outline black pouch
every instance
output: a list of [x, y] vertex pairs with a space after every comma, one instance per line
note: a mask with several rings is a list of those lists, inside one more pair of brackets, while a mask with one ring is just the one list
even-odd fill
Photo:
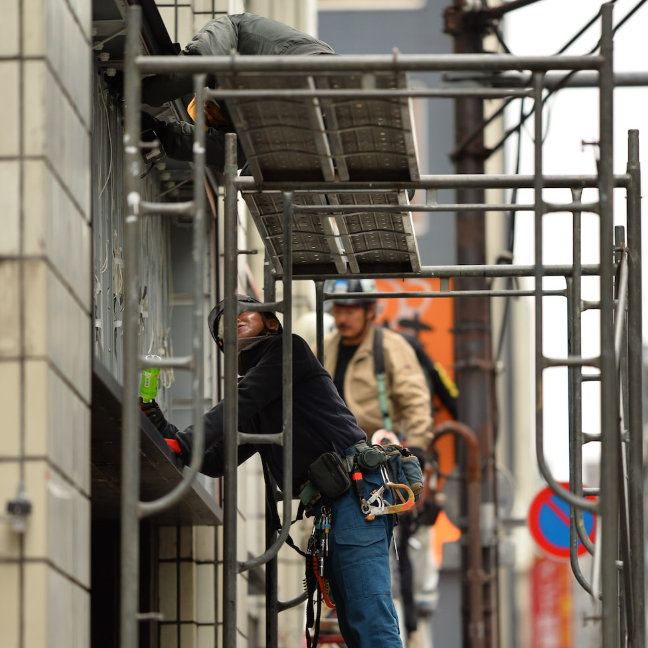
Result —
[[308, 472], [310, 479], [319, 490], [321, 494], [327, 497], [332, 498], [338, 497], [347, 491], [350, 487], [351, 483], [346, 462], [347, 461], [335, 452], [327, 452], [310, 465]]
[[398, 483], [403, 483], [409, 486], [413, 493], [416, 502], [422, 492], [423, 480], [421, 468], [418, 459], [405, 448], [396, 444], [389, 444], [384, 447], [388, 459], [389, 471], [393, 480]]

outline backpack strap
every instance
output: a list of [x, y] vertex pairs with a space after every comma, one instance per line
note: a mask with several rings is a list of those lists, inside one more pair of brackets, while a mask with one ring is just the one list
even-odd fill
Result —
[[375, 325], [374, 330], [374, 335], [373, 352], [375, 372], [378, 385], [378, 400], [383, 420], [383, 426], [385, 430], [393, 430], [391, 419], [390, 417], [386, 392], [385, 373], [385, 367], [383, 347], [383, 332], [381, 327]]

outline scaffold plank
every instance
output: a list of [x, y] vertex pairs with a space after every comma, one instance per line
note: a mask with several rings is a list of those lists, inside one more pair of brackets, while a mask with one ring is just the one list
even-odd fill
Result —
[[[420, 180], [411, 115], [411, 101], [407, 98], [362, 98], [362, 88], [399, 89], [408, 87], [405, 73], [382, 72], [366, 76], [354, 72], [316, 75], [265, 75], [240, 73], [221, 77], [221, 84], [228, 89], [257, 90], [313, 89], [358, 90], [358, 96], [351, 99], [279, 98], [266, 97], [262, 99], [228, 98], [227, 105], [246, 153], [252, 175], [257, 183], [272, 182], [390, 182], [416, 181]], [[294, 205], [358, 205], [358, 211], [350, 214], [296, 214], [293, 223], [293, 271], [296, 275], [386, 272], [419, 272], [421, 265], [411, 216], [405, 191], [348, 192], [336, 190], [323, 194], [295, 194]], [[281, 273], [283, 266], [283, 202], [281, 193], [258, 192], [242, 193], [277, 273]], [[379, 213], [370, 209], [374, 205], [404, 205], [403, 212]]]
[[[334, 168], [320, 108], [317, 99], [241, 99], [233, 98], [227, 100], [227, 106], [241, 140], [253, 176], [257, 182], [291, 179], [297, 181], [331, 181], [334, 177]], [[229, 77], [224, 75], [220, 80], [224, 88], [241, 90], [258, 89], [310, 89], [314, 88], [312, 78], [304, 76], [274, 76], [240, 75]]]
[[[293, 273], [298, 274], [306, 274], [313, 272], [329, 274], [346, 273], [347, 267], [334, 219], [324, 214], [295, 214], [293, 218]], [[283, 267], [283, 199], [281, 193], [243, 193], [243, 197], [246, 202], [269, 255], [275, 271], [281, 274]], [[323, 194], [312, 194], [296, 193], [293, 200], [294, 205], [326, 205], [326, 199]]]

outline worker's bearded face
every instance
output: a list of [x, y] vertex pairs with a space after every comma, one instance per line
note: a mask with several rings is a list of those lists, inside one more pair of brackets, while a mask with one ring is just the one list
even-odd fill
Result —
[[338, 303], [334, 303], [331, 312], [333, 317], [343, 345], [355, 345], [360, 344], [366, 335], [370, 324], [373, 320], [375, 315], [375, 304], [362, 305], [346, 305]]

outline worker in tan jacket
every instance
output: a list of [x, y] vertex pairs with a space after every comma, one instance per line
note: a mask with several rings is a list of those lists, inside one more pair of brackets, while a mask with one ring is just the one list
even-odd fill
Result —
[[[375, 283], [371, 280], [337, 279], [326, 283], [323, 291], [340, 296], [332, 300], [331, 312], [338, 332], [328, 336], [324, 339], [324, 367], [330, 374], [339, 393], [367, 436], [369, 443], [381, 441], [373, 438], [375, 433], [382, 429], [395, 434], [419, 460], [422, 469], [426, 460], [424, 451], [431, 439], [432, 415], [430, 391], [423, 371], [413, 348], [402, 335], [375, 325], [377, 303]], [[407, 543], [408, 535], [404, 532], [398, 535], [403, 541], [401, 559], [398, 564], [401, 596], [403, 600], [407, 648], [416, 648], [418, 644], [418, 615], [414, 601], [412, 566], [408, 556]], [[355, 293], [352, 298], [342, 299], [349, 293]]]
[[[373, 295], [376, 291], [373, 280], [339, 279], [326, 283], [325, 292], [343, 295], [347, 293], [364, 293], [351, 299], [333, 300], [331, 312], [338, 332], [324, 338], [324, 367], [330, 373], [341, 396], [367, 435], [369, 443], [375, 431], [388, 427], [402, 439], [407, 447], [424, 450], [429, 445], [432, 424], [430, 394], [423, 371], [410, 344], [399, 334], [375, 325], [377, 300]], [[384, 360], [384, 380], [387, 411], [381, 406], [379, 383], [375, 360], [375, 339], [377, 334], [383, 337], [381, 347]]]

